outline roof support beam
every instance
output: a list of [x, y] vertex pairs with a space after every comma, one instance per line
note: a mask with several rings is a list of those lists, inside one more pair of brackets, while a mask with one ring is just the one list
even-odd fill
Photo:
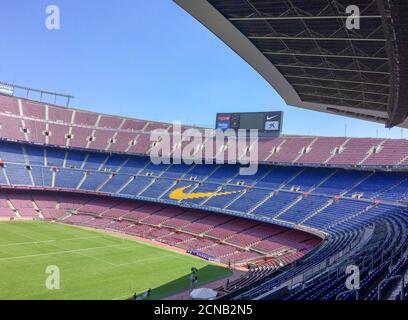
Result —
[[322, 81], [326, 81], [348, 83], [356, 84], [369, 85], [374, 85], [386, 87], [390, 87], [390, 85], [388, 84], [377, 83], [363, 82], [348, 80], [333, 79], [323, 78], [319, 78], [302, 76], [286, 75], [285, 74], [283, 75], [287, 78], [295, 78], [309, 80]]
[[293, 36], [295, 37], [285, 36], [248, 36], [248, 39], [257, 40], [300, 40], [321, 41], [350, 41], [371, 42], [386, 42], [386, 39], [380, 38], [341, 38], [319, 37], [299, 37]]
[[377, 71], [373, 71], [353, 69], [333, 68], [325, 67], [305, 66], [292, 65], [280, 64], [275, 64], [276, 67], [282, 67], [306, 69], [316, 69], [333, 71], [350, 72], [363, 73], [367, 73], [380, 74], [387, 75], [391, 74], [389, 72]]
[[[381, 116], [375, 116], [367, 114], [357, 112], [348, 110], [344, 110], [336, 108], [330, 107], [326, 108], [326, 110], [332, 113], [339, 114], [340, 114], [344, 116], [349, 116], [356, 117], [360, 119], [375, 121], [379, 121], [383, 123], [384, 123], [388, 120], [387, 119]], [[349, 108], [347, 107], [346, 107], [347, 109]], [[373, 110], [376, 111], [378, 110]]]
[[358, 59], [379, 60], [383, 60], [385, 61], [389, 59], [386, 57], [382, 57], [362, 56], [342, 55], [338, 55], [318, 54], [308, 54], [298, 53], [280, 52], [276, 52], [264, 51], [263, 53], [266, 55], [280, 55], [295, 56], [312, 57], [316, 57], [337, 58], [343, 58]]
[[[335, 99], [341, 101], [351, 101], [363, 103], [369, 103], [381, 105], [385, 107], [386, 108], [388, 104], [387, 103], [377, 102], [379, 101], [363, 100], [347, 98], [340, 97], [330, 96], [321, 95], [317, 96], [313, 94], [303, 93], [301, 93], [301, 95], [314, 97], [318, 98], [322, 98]], [[345, 107], [347, 107], [346, 105]]]
[[[232, 21], [261, 21], [266, 20], [270, 21], [291, 20], [305, 20], [326, 19], [346, 19], [351, 17], [346, 15], [341, 15], [339, 16], [291, 16], [269, 17], [236, 17], [230, 18], [227, 20]], [[382, 15], [367, 15], [363, 16], [357, 16], [354, 18], [367, 19], [380, 19]]]
[[361, 94], [373, 94], [378, 95], [389, 96], [389, 93], [372, 92], [368, 91], [355, 90], [351, 89], [346, 89], [335, 87], [331, 87], [317, 86], [306, 84], [293, 83], [292, 85], [295, 86], [300, 86], [313, 88], [320, 89], [344, 91], [360, 93]]

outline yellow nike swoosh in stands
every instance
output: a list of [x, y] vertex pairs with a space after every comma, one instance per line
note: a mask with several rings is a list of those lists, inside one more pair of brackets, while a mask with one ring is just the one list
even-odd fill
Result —
[[169, 195], [169, 198], [175, 200], [195, 199], [198, 198], [207, 198], [217, 196], [229, 195], [241, 192], [241, 190], [224, 192], [205, 192], [187, 193], [183, 192], [187, 189], [191, 187], [191, 185], [181, 187], [172, 191]]

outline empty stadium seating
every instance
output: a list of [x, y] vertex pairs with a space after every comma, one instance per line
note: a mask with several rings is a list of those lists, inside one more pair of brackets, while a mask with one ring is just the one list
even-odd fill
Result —
[[[401, 273], [406, 263], [408, 224], [406, 204], [408, 199], [408, 157], [407, 140], [399, 139], [293, 136], [259, 139], [259, 169], [253, 176], [239, 175], [239, 165], [217, 164], [153, 164], [147, 154], [151, 146], [150, 131], [159, 128], [170, 130], [171, 124], [124, 118], [42, 104], [37, 102], [0, 95], [0, 220], [21, 219], [48, 219], [83, 226], [116, 231], [161, 242], [210, 260], [249, 266], [252, 272], [220, 290], [230, 298], [272, 298], [275, 287], [297, 279], [318, 279], [318, 286], [306, 282], [288, 289], [287, 299], [334, 299], [339, 293], [344, 276], [333, 271], [336, 264], [350, 260], [361, 262], [362, 297], [373, 300], [376, 288], [387, 290], [388, 286], [380, 284], [380, 279]], [[170, 198], [173, 191], [184, 186], [187, 197], [180, 199]], [[215, 142], [208, 139], [203, 148]], [[350, 300], [350, 293], [341, 297]]]
[[[173, 128], [170, 124], [103, 115], [91, 112], [64, 108], [53, 105], [47, 105], [25, 99], [0, 95], [0, 136], [4, 139], [26, 142], [34, 142], [64, 147], [85, 148], [92, 150], [120, 152], [124, 153], [145, 154], [150, 148], [149, 133], [153, 130], [160, 128], [167, 130]], [[377, 139], [372, 138], [315, 137], [299, 136], [284, 136], [272, 139], [260, 139], [258, 156], [259, 160], [276, 163], [345, 165], [360, 166], [406, 166], [408, 162], [408, 153], [407, 148], [400, 147], [407, 144], [406, 140]], [[19, 100], [22, 105], [22, 109], [18, 109]]]
[[[240, 214], [255, 216], [288, 226], [300, 224], [322, 230], [337, 221], [331, 216], [330, 224], [314, 223], [331, 210], [336, 210], [335, 198], [344, 197], [343, 203], [350, 203], [350, 207], [355, 206], [369, 207], [371, 201], [382, 201], [397, 205], [406, 199], [408, 174], [403, 172], [398, 173], [370, 170], [361, 171], [329, 168], [305, 168], [294, 166], [287, 167], [273, 166], [260, 166], [261, 174], [251, 181], [250, 189], [245, 185], [235, 185], [241, 178], [236, 165], [194, 165], [190, 167], [173, 165], [153, 165], [148, 158], [137, 156], [120, 156], [107, 153], [80, 152], [75, 150], [63, 151], [57, 148], [22, 145], [10, 142], [5, 142], [0, 145], [0, 154], [4, 159], [0, 184], [25, 187], [55, 188], [107, 193], [116, 196], [175, 203]], [[212, 192], [233, 192], [229, 195], [188, 199], [177, 201], [168, 198], [172, 190], [188, 185], [186, 193]], [[192, 176], [197, 180], [191, 181]]]
[[[64, 193], [16, 190], [9, 190], [4, 192], [0, 201], [0, 218], [5, 219], [19, 216], [23, 219], [34, 218], [42, 218], [60, 221], [66, 223], [95, 228], [119, 231], [129, 234], [151, 239], [182, 248], [188, 251], [195, 250], [207, 256], [213, 260], [224, 262], [243, 263], [253, 259], [263, 257], [261, 253], [252, 250], [247, 247], [265, 237], [271, 235], [278, 230], [282, 233], [290, 233], [287, 229], [271, 226], [264, 223], [256, 223], [256, 227], [252, 229], [254, 222], [217, 214], [212, 215], [205, 212], [185, 210], [181, 211], [176, 207], [169, 207], [158, 204], [147, 203], [138, 201], [120, 200], [108, 197], [84, 196], [82, 200], [72, 204], [73, 196]], [[230, 244], [219, 243], [213, 239], [217, 236], [223, 238], [230, 235], [235, 239], [252, 239], [246, 242], [232, 240]], [[154, 217], [161, 217], [159, 224], [153, 225]], [[240, 235], [240, 230], [248, 228], [245, 235]], [[292, 242], [291, 248], [296, 251], [296, 242]], [[257, 235], [262, 229], [264, 232]], [[291, 241], [289, 235], [287, 241]]]

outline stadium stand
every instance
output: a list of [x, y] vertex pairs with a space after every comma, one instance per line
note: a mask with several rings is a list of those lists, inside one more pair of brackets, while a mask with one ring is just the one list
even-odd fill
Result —
[[[169, 129], [171, 125], [104, 115], [47, 105], [0, 95], [0, 126], [2, 141], [0, 145], [0, 219], [44, 219], [101, 229], [112, 230], [165, 243], [206, 259], [247, 267], [251, 270], [243, 277], [218, 290], [227, 298], [235, 299], [252, 298], [271, 299], [279, 285], [292, 281], [285, 299], [335, 299], [339, 293], [343, 299], [352, 299], [351, 293], [342, 293], [343, 269], [345, 262], [354, 259], [361, 262], [363, 285], [360, 293], [363, 298], [373, 299], [382, 279], [404, 271], [406, 249], [408, 184], [406, 140], [285, 136], [260, 140], [260, 163], [258, 172], [252, 176], [239, 176], [239, 166], [224, 164], [200, 165], [153, 164], [146, 153], [150, 148], [149, 130], [159, 127]], [[186, 199], [171, 199], [170, 193], [184, 186], [186, 193], [211, 192], [233, 192], [220, 196]], [[33, 128], [43, 128], [45, 123], [49, 131], [46, 135]], [[386, 294], [392, 289], [382, 285], [380, 289]], [[8, 130], [9, 125], [16, 125], [22, 130]], [[312, 279], [319, 279], [319, 285], [314, 285]], [[292, 279], [305, 279], [298, 284]], [[398, 261], [389, 267], [388, 261]], [[61, 132], [70, 132], [62, 137]]]
[[[172, 126], [169, 124], [110, 116], [78, 110], [43, 104], [25, 99], [0, 95], [0, 136], [4, 139], [25, 142], [33, 142], [63, 147], [70, 147], [100, 151], [112, 151], [120, 153], [146, 154], [151, 146], [149, 133], [153, 130], [159, 128], [171, 131]], [[400, 147], [407, 143], [404, 139], [357, 138], [292, 136], [283, 136], [272, 139], [260, 138], [258, 159], [262, 162], [269, 163], [303, 164], [316, 165], [324, 164], [332, 166], [358, 166], [369, 167], [406, 166], [408, 162], [408, 152], [406, 148]], [[27, 111], [34, 107], [38, 110], [47, 110], [44, 112], [30, 112], [21, 114], [17, 107], [20, 101]], [[10, 130], [10, 128], [18, 128], [18, 130]]]

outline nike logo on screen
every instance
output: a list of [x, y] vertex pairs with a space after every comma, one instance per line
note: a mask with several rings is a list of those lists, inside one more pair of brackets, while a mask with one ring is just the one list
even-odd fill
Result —
[[187, 189], [191, 187], [191, 185], [186, 186], [178, 188], [174, 190], [169, 194], [169, 198], [175, 200], [195, 199], [198, 198], [210, 198], [208, 197], [218, 196], [229, 195], [241, 192], [241, 190], [224, 192], [205, 192], [187, 193], [183, 192]]
[[279, 116], [277, 115], [273, 116], [267, 116], [267, 119], [268, 121], [273, 119]]

